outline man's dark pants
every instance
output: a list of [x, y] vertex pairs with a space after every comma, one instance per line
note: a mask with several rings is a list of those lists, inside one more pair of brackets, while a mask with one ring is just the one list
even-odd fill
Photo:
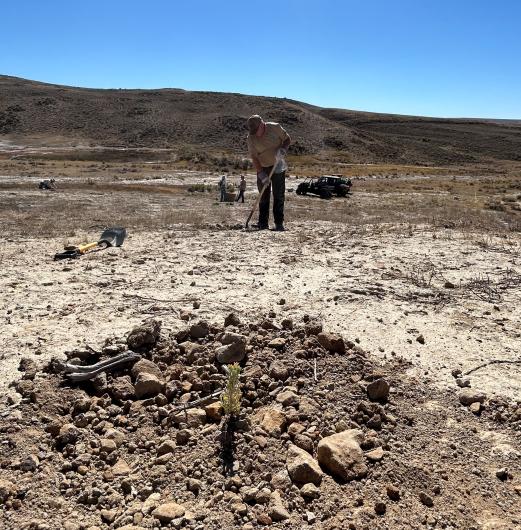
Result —
[[[272, 177], [271, 182], [261, 197], [259, 204], [259, 221], [258, 223], [260, 228], [267, 228], [268, 226], [270, 203], [271, 190], [273, 187], [273, 215], [276, 226], [283, 226], [284, 220], [285, 181], [285, 172], [280, 173], [274, 173]], [[262, 182], [258, 177], [257, 184], [259, 191], [262, 189]], [[271, 172], [272, 167], [267, 167], [262, 169], [268, 174]]]

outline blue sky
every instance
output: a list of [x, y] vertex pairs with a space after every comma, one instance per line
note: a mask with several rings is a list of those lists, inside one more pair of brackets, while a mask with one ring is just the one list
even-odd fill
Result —
[[105, 88], [146, 88], [173, 87], [194, 90], [222, 91], [291, 98], [322, 106], [429, 116], [521, 118], [521, 1], [513, 0], [282, 0], [276, 1], [148, 0], [67, 0], [4, 0], [1, 5], [0, 73], [59, 84]]

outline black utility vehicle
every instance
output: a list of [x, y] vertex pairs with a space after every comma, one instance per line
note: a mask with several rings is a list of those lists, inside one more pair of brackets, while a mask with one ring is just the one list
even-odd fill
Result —
[[329, 199], [334, 195], [341, 197], [346, 197], [352, 187], [352, 183], [350, 179], [337, 176], [322, 176], [307, 179], [298, 185], [296, 192], [299, 195], [305, 195], [309, 193], [317, 195], [324, 199]]

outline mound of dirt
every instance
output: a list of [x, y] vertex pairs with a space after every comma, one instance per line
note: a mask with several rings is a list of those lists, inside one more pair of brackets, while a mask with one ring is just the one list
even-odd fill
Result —
[[[172, 335], [161, 331], [159, 321], [151, 321], [117, 340], [108, 341], [101, 351], [69, 351], [67, 364], [84, 367], [124, 355], [137, 336], [150, 338], [140, 342], [141, 358], [82, 382], [71, 382], [64, 371], [71, 368], [56, 358], [41, 369], [26, 360], [21, 364], [22, 378], [12, 384], [17, 393], [0, 421], [1, 442], [0, 527], [12, 529], [80, 529], [118, 528], [129, 530], [161, 527], [199, 529], [312, 528], [328, 529], [419, 528], [517, 528], [521, 523], [521, 466], [519, 456], [521, 409], [518, 404], [489, 400], [480, 392], [466, 392], [462, 403], [455, 393], [437, 391], [426, 382], [407, 376], [408, 362], [396, 357], [385, 366], [378, 366], [356, 343], [323, 330], [320, 321], [306, 316], [302, 322], [266, 318], [247, 323], [229, 315], [226, 325], [200, 322]], [[241, 413], [235, 417], [224, 416], [219, 398], [230, 371], [219, 360], [229, 348], [241, 366]]]

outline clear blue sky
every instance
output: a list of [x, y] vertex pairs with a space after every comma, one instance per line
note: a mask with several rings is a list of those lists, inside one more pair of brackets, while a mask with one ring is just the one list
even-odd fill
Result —
[[112, 88], [149, 88], [168, 87], [286, 97], [322, 106], [429, 116], [521, 118], [521, 0], [268, 0], [241, 1], [211, 0], [5, 0], [0, 7], [0, 73], [53, 83], [89, 87]]

